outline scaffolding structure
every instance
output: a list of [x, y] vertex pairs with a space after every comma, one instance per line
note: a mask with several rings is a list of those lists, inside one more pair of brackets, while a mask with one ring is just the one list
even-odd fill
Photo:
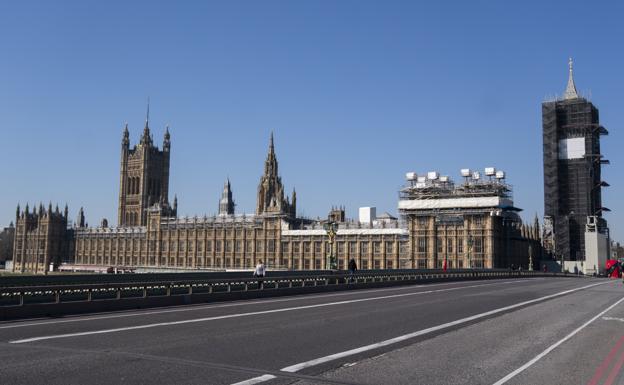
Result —
[[400, 203], [399, 208], [403, 215], [407, 214], [414, 215], [431, 215], [432, 209], [438, 213], [438, 221], [452, 221], [453, 214], [459, 222], [462, 217], [457, 215], [460, 211], [465, 214], [495, 210], [501, 211], [520, 211], [513, 204], [513, 190], [511, 185], [506, 182], [505, 173], [492, 167], [487, 167], [483, 177], [479, 171], [473, 171], [469, 169], [462, 169], [461, 174], [463, 178], [463, 183], [456, 184], [449, 176], [441, 176], [436, 172], [430, 172], [420, 176], [413, 172], [406, 174], [406, 184], [399, 192]]
[[607, 130], [600, 125], [598, 109], [586, 99], [581, 97], [575, 97], [543, 102], [542, 107], [544, 187], [544, 209], [546, 237], [544, 242], [547, 249], [556, 259], [585, 260], [585, 225], [588, 217], [597, 216], [600, 229], [606, 229], [606, 223], [602, 217], [602, 211], [609, 211], [602, 206], [601, 188], [609, 185], [601, 180], [601, 165], [609, 163], [600, 152], [600, 136], [609, 134]]

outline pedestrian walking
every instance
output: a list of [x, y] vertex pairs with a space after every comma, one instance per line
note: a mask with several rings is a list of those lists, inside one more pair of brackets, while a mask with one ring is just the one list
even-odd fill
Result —
[[258, 289], [262, 289], [263, 287], [263, 282], [262, 278], [265, 276], [266, 270], [265, 266], [262, 261], [261, 259], [256, 266], [253, 276], [258, 278]]
[[355, 273], [357, 269], [357, 265], [355, 259], [351, 258], [348, 264], [348, 268], [350, 275], [351, 276], [349, 280], [350, 282], [353, 281], [353, 277], [352, 277]]

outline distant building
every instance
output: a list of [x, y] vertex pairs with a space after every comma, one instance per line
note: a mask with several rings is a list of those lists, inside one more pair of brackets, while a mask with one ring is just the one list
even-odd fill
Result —
[[364, 223], [368, 223], [372, 224], [376, 218], [376, 207], [360, 207], [359, 210], [359, 222]]
[[0, 233], [0, 263], [4, 263], [4, 261], [12, 259], [13, 253], [15, 228], [12, 221], [9, 226], [4, 228]]
[[563, 98], [542, 103], [544, 188], [544, 240], [546, 248], [559, 259], [578, 261], [586, 260], [585, 234], [588, 217], [594, 217], [593, 225], [599, 233], [607, 233], [607, 223], [602, 217], [603, 212], [609, 210], [602, 206], [601, 188], [609, 185], [601, 180], [601, 165], [609, 162], [602, 157], [600, 146], [600, 136], [608, 133], [606, 129], [600, 125], [598, 109], [588, 100], [578, 95], [573, 78], [572, 63], [570, 58], [568, 83]]
[[[171, 138], [167, 128], [161, 151], [154, 145], [147, 120], [140, 142], [131, 149], [127, 125], [123, 131], [121, 151], [118, 227], [110, 227], [107, 220], [102, 220], [99, 227], [89, 227], [82, 207], [75, 222], [70, 225], [66, 207], [64, 213], [40, 206], [39, 210], [17, 209], [13, 271], [43, 273], [63, 263], [82, 270], [106, 271], [109, 266], [120, 270], [147, 269], [231, 269], [252, 268], [260, 259], [270, 268], [293, 269], [327, 269], [329, 253], [336, 255], [338, 268], [345, 268], [352, 257], [360, 269], [388, 269], [392, 268], [441, 267], [441, 258], [446, 255], [453, 258], [449, 267], [505, 267], [511, 264], [528, 264], [527, 239], [533, 239], [534, 231], [522, 226], [512, 207], [494, 205], [479, 209], [462, 207], [463, 201], [452, 202], [442, 210], [417, 211], [410, 206], [419, 192], [410, 188], [402, 192], [404, 198], [398, 205], [405, 222], [385, 213], [377, 217], [375, 207], [360, 208], [360, 221], [346, 219], [344, 207], [334, 207], [326, 220], [313, 220], [297, 217], [297, 197], [294, 188], [291, 196], [286, 196], [279, 172], [272, 133], [257, 192], [255, 214], [236, 214], [230, 180], [226, 181], [219, 203], [218, 215], [180, 218], [177, 214], [177, 197], [170, 206], [168, 197]], [[335, 222], [338, 227], [332, 251], [323, 225], [328, 221]], [[471, 185], [462, 189], [483, 188], [482, 184]], [[445, 244], [441, 252], [439, 246], [438, 239]], [[423, 250], [421, 238], [427, 239]]]

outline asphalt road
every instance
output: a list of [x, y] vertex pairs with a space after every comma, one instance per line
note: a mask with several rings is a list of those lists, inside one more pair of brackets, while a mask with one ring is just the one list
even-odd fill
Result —
[[531, 278], [442, 283], [216, 304], [0, 323], [0, 384], [15, 384], [246, 384], [503, 384], [624, 384], [624, 290], [621, 281], [578, 278]]

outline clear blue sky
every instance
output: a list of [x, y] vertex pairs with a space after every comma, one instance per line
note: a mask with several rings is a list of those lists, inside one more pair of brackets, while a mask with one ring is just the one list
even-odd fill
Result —
[[612, 163], [604, 168], [604, 179], [610, 183], [603, 196], [614, 238], [624, 240], [622, 163], [622, 138], [624, 2], [544, 1], [371, 2], [359, 1], [261, 1], [185, 2], [127, 1], [1, 2], [0, 7], [0, 162], [2, 166], [0, 223], [5, 226], [13, 219], [17, 202], [69, 203], [72, 220], [80, 206], [84, 206], [89, 224], [96, 225], [103, 216], [115, 224], [118, 193], [120, 144], [124, 121], [129, 123], [132, 144], [138, 141], [144, 122], [147, 96], [151, 97], [151, 127], [160, 145], [165, 125], [170, 123], [172, 136], [171, 197], [177, 192], [181, 215], [214, 214], [225, 177], [230, 177], [239, 212], [253, 212], [270, 130], [274, 130], [280, 170], [287, 192], [296, 186], [300, 215], [325, 216], [331, 205], [346, 205], [348, 216], [355, 217], [359, 206], [371, 205], [396, 214], [397, 193], [407, 171], [440, 171], [458, 179], [459, 168], [495, 166], [506, 171], [525, 220], [543, 212], [541, 101], [563, 93], [567, 78], [567, 58], [574, 57], [576, 86], [596, 104], [610, 135], [602, 139], [603, 152]]

